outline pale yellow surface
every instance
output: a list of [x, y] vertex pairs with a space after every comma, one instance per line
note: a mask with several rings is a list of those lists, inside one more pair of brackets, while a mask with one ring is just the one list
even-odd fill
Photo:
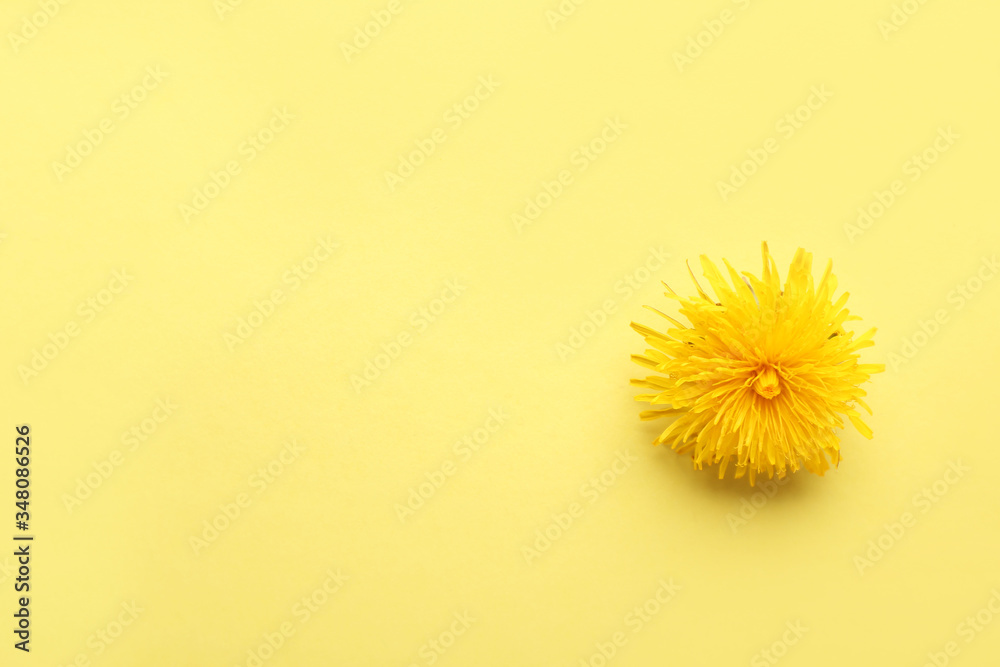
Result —
[[[0, 543], [13, 546], [14, 426], [32, 427], [32, 652], [13, 650], [13, 556], [0, 557], [1, 664], [133, 666], [240, 665], [265, 665], [773, 665], [923, 665], [930, 657], [964, 667], [994, 665], [1000, 652], [1000, 621], [987, 606], [999, 586], [1000, 449], [997, 436], [998, 214], [1000, 7], [991, 2], [909, 2], [890, 33], [893, 2], [585, 2], [557, 23], [558, 1], [430, 2], [281, 3], [247, 0], [220, 15], [212, 0], [136, 3], [72, 0], [47, 17], [38, 0], [9, 0], [0, 6], [0, 267], [3, 371], [0, 387]], [[799, 245], [833, 264], [853, 311], [880, 330], [864, 361], [888, 365], [870, 386], [872, 441], [845, 430], [842, 465], [822, 478], [800, 474], [764, 503], [745, 482], [722, 482], [651, 441], [664, 423], [640, 424], [629, 355], [644, 349], [629, 320], [657, 323], [643, 303], [670, 309], [658, 280], [689, 292], [684, 261], [704, 253], [757, 273], [764, 238], [784, 270]], [[718, 186], [762, 149], [768, 159], [732, 193]], [[374, 13], [389, 23], [357, 53], [344, 49]], [[860, 206], [878, 211], [878, 193], [891, 206], [864, 228], [854, 228]], [[433, 143], [412, 174], [399, 160]], [[280, 474], [268, 482], [256, 472], [283, 456]]]

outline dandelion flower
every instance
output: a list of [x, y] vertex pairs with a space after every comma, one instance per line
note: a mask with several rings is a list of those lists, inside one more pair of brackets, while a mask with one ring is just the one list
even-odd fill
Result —
[[689, 268], [698, 295], [682, 298], [667, 286], [666, 296], [679, 302], [679, 314], [689, 319], [689, 326], [653, 308], [649, 308], [674, 325], [663, 333], [633, 322], [632, 326], [651, 348], [631, 359], [658, 374], [631, 383], [653, 391], [635, 397], [655, 407], [640, 414], [640, 419], [674, 418], [654, 444], [668, 444], [679, 453], [691, 453], [695, 469], [718, 463], [720, 480], [733, 462], [737, 479], [748, 474], [751, 485], [761, 473], [781, 478], [801, 467], [820, 475], [840, 461], [838, 430], [845, 427], [844, 416], [869, 440], [873, 433], [861, 419], [856, 405], [872, 413], [863, 398], [867, 393], [859, 386], [884, 369], [884, 364], [859, 364], [859, 350], [873, 345], [874, 328], [859, 336], [844, 329], [845, 322], [861, 319], [846, 310], [847, 292], [834, 299], [837, 284], [830, 261], [817, 285], [813, 283], [811, 254], [798, 248], [783, 286], [766, 243], [762, 244], [763, 268], [760, 278], [746, 272], [739, 274], [724, 260], [732, 286], [708, 258], [701, 256], [702, 271], [716, 297], [706, 294]]

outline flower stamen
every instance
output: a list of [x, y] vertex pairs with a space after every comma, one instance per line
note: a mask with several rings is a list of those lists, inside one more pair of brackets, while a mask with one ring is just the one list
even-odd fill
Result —
[[781, 389], [777, 373], [774, 367], [770, 365], [766, 365], [758, 371], [753, 387], [758, 394], [767, 399], [771, 399], [780, 394]]

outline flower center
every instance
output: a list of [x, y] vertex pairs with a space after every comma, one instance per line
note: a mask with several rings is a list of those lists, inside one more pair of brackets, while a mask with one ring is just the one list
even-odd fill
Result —
[[754, 390], [760, 395], [767, 399], [771, 399], [780, 394], [781, 390], [778, 375], [774, 367], [770, 365], [765, 365], [758, 370], [753, 386]]

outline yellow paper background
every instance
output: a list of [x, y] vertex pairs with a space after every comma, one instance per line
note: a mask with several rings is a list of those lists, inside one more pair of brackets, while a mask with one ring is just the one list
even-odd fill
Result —
[[[0, 6], [0, 233], [3, 375], [2, 535], [13, 530], [14, 425], [32, 426], [32, 653], [12, 649], [12, 556], [2, 564], [3, 664], [244, 665], [285, 622], [294, 630], [264, 665], [599, 665], [618, 631], [623, 637], [608, 665], [772, 665], [759, 651], [774, 650], [782, 665], [923, 664], [954, 640], [952, 665], [989, 665], [1000, 655], [1000, 620], [968, 636], [959, 626], [1000, 591], [996, 414], [1000, 280], [987, 281], [959, 307], [955, 288], [988, 273], [999, 244], [996, 181], [1000, 9], [988, 2], [862, 2], [562, 3], [567, 20], [552, 23], [559, 2], [401, 2], [365, 48], [346, 56], [343, 46], [391, 4], [245, 1], [220, 15], [212, 0], [153, 3], [69, 2], [36, 19], [51, 3], [11, 0]], [[800, 474], [765, 501], [743, 482], [721, 481], [651, 441], [663, 424], [640, 424], [628, 379], [643, 372], [628, 357], [644, 348], [628, 321], [656, 322], [643, 303], [670, 309], [658, 281], [689, 290], [684, 261], [705, 253], [756, 273], [764, 238], [784, 270], [799, 245], [833, 264], [851, 309], [880, 331], [865, 361], [890, 365], [870, 386], [872, 442], [845, 430], [842, 465], [823, 478]], [[778, 147], [736, 193], [723, 199], [717, 185], [772, 136]], [[186, 220], [181, 207], [232, 161], [241, 169], [206, 209]], [[196, 551], [190, 540], [242, 493], [252, 499], [210, 545]], [[394, 189], [384, 175], [437, 131], [444, 141]], [[404, 522], [396, 508], [450, 460], [455, 472]], [[114, 129], [67, 175], [53, 166], [108, 118]], [[862, 234], [847, 226], [898, 179], [906, 189]], [[122, 437], [154, 414], [158, 398], [179, 406], [132, 452]], [[511, 219], [566, 171], [569, 184], [529, 225]], [[523, 550], [576, 501], [580, 515], [534, 559]], [[410, 343], [360, 392], [352, 379], [401, 335]], [[225, 338], [277, 289], [283, 299], [243, 343]], [[270, 124], [275, 108], [295, 116], [252, 160], [242, 142]], [[306, 449], [261, 491], [256, 471], [272, 462], [291, 438]], [[506, 417], [477, 453], [460, 456], [454, 445], [486, 424], [492, 408]], [[320, 590], [332, 571], [348, 578], [303, 624], [299, 600]], [[830, 95], [791, 136], [777, 124], [819, 89]], [[34, 376], [21, 370], [72, 322], [80, 329]], [[145, 78], [148, 66], [166, 74], [124, 118], [113, 110]], [[122, 462], [78, 505], [65, 500], [117, 451]], [[946, 319], [905, 364], [889, 363], [939, 310]], [[297, 287], [287, 274], [317, 251], [321, 238], [339, 246]], [[914, 181], [911, 162], [950, 129], [957, 139]], [[612, 311], [569, 356], [556, 348], [608, 303]], [[592, 163], [577, 153], [612, 122], [622, 129]], [[444, 651], [428, 648], [463, 613], [476, 620]], [[132, 601], [143, 611], [109, 646], [100, 639]], [[448, 113], [478, 89], [482, 98], [460, 123]], [[891, 546], [869, 567], [857, 564], [880, 538]], [[648, 602], [670, 579], [681, 588], [668, 603]], [[634, 608], [647, 603], [657, 612], [635, 632]], [[102, 292], [121, 269], [131, 278], [120, 294]], [[583, 486], [603, 473], [615, 483], [599, 493]], [[626, 450], [634, 459], [622, 474], [606, 473]], [[932, 503], [914, 497], [936, 483], [946, 491]], [[450, 303], [435, 301], [450, 282], [462, 293]], [[670, 257], [648, 275], [653, 249]], [[795, 623], [809, 630], [783, 651]], [[90, 320], [87, 298], [109, 301]], [[915, 520], [891, 537], [905, 511]]]

